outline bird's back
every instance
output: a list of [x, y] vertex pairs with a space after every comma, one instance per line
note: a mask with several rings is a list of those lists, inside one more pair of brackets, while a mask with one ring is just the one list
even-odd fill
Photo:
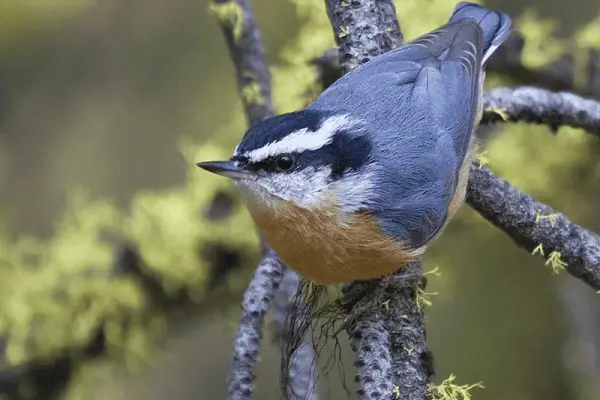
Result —
[[367, 168], [373, 169], [379, 196], [374, 201], [373, 213], [379, 220], [385, 232], [397, 240], [408, 243], [410, 248], [418, 248], [430, 240], [444, 225], [472, 143], [472, 133], [480, 115], [479, 109], [482, 87], [482, 65], [505, 39], [510, 29], [510, 19], [506, 15], [468, 3], [459, 3], [446, 24], [358, 67], [338, 80], [317, 98], [308, 108], [349, 114], [364, 120], [373, 142], [373, 164]]

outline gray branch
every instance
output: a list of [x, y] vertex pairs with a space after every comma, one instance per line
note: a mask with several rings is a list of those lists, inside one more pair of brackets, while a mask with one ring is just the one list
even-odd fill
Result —
[[390, 398], [388, 394], [393, 393], [392, 365], [390, 351], [390, 342], [389, 333], [383, 317], [377, 310], [362, 317], [350, 328], [351, 344], [351, 348], [356, 354], [356, 358], [355, 365], [357, 370], [356, 375], [356, 379], [359, 385], [358, 392], [359, 396], [371, 399], [386, 398]]
[[403, 38], [397, 21], [395, 7], [391, 0], [364, 0], [338, 1], [326, 0], [327, 13], [333, 27], [335, 40], [340, 50], [341, 73], [345, 73], [379, 55], [399, 46], [402, 42]]
[[550, 257], [554, 253], [562, 262], [566, 263], [565, 268], [570, 274], [584, 281], [596, 290], [600, 290], [600, 237], [571, 222], [563, 215], [556, 212], [546, 205], [536, 201], [528, 195], [520, 191], [504, 180], [494, 175], [488, 168], [473, 166], [471, 168], [467, 196], [467, 203], [489, 221], [507, 234], [519, 246], [531, 252], [541, 244], [545, 258]]
[[213, 0], [213, 8], [216, 14], [232, 60], [235, 67], [239, 92], [242, 99], [247, 119], [250, 126], [274, 115], [274, 111], [271, 102], [271, 96], [270, 75], [260, 34], [252, 13], [249, 0]]
[[390, 398], [406, 400], [421, 400], [427, 398], [428, 390], [433, 374], [433, 364], [431, 354], [427, 347], [425, 335], [424, 316], [417, 302], [416, 290], [425, 290], [426, 282], [423, 276], [421, 260], [417, 260], [406, 265], [390, 276], [377, 280], [354, 283], [343, 288], [344, 294], [341, 304], [355, 322], [350, 324], [349, 331], [352, 347], [357, 355], [357, 379], [360, 384], [359, 394], [362, 398], [371, 399]]
[[398, 399], [407, 400], [419, 400], [428, 398], [428, 389], [434, 374], [433, 357], [426, 344], [426, 331], [424, 321], [423, 305], [418, 305], [416, 290], [426, 290], [426, 280], [423, 276], [422, 264], [420, 260], [409, 263], [401, 270], [386, 279], [385, 293], [388, 297], [385, 301], [389, 300], [389, 309], [387, 317], [387, 322], [391, 343], [393, 380], [399, 387], [399, 394]]
[[[427, 348], [423, 313], [417, 308], [416, 293], [422, 272], [421, 261], [416, 261], [401, 268], [389, 277], [369, 282], [356, 282], [345, 286], [341, 303], [351, 316], [347, 329], [353, 348], [356, 353], [357, 377], [360, 387], [357, 394], [364, 399], [391, 399], [397, 386], [396, 398], [404, 400], [424, 400], [432, 373], [429, 352]], [[361, 64], [400, 45], [403, 40], [396, 18], [396, 12], [392, 1], [355, 0], [350, 2], [342, 0], [327, 0], [326, 5], [336, 41], [340, 49], [342, 69], [344, 73]]]
[[253, 384], [255, 377], [255, 371], [263, 335], [264, 317], [268, 310], [275, 292], [281, 281], [284, 267], [275, 254], [270, 251], [258, 266], [243, 299], [241, 310], [240, 322], [235, 335], [233, 361], [230, 371], [229, 384], [229, 398], [233, 400], [252, 400]]
[[[522, 121], [532, 123], [549, 125], [555, 132], [560, 126], [566, 125], [584, 129], [590, 133], [600, 135], [600, 102], [584, 98], [575, 94], [564, 92], [555, 93], [542, 89], [531, 87], [504, 88], [489, 89], [484, 96], [484, 109], [490, 108], [502, 110], [509, 121]], [[498, 113], [486, 111], [482, 119], [482, 123], [502, 121], [502, 116]]]

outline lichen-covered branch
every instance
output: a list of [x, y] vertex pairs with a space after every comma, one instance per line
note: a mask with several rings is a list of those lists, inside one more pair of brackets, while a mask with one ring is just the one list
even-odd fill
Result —
[[393, 274], [378, 281], [360, 282], [344, 287], [344, 295], [341, 302], [343, 308], [358, 316], [355, 323], [350, 324], [351, 345], [357, 356], [357, 379], [360, 384], [359, 394], [364, 398], [370, 399], [389, 398], [391, 392], [393, 399], [419, 400], [427, 398], [428, 391], [433, 373], [433, 364], [431, 354], [427, 348], [425, 337], [424, 317], [419, 300], [423, 295], [426, 284], [423, 274], [421, 261], [417, 260], [406, 265]]
[[503, 231], [514, 240], [517, 245], [531, 252], [535, 249], [556, 266], [563, 267], [572, 275], [584, 281], [596, 290], [600, 290], [600, 237], [571, 222], [563, 215], [556, 212], [546, 205], [536, 201], [528, 195], [520, 191], [504, 180], [496, 176], [488, 168], [473, 166], [471, 168], [467, 196], [467, 203], [489, 221]]
[[423, 276], [422, 263], [418, 260], [408, 264], [385, 280], [385, 292], [388, 298], [383, 301], [388, 304], [387, 315], [387, 325], [389, 330], [392, 358], [393, 381], [398, 387], [399, 394], [396, 398], [404, 400], [419, 400], [427, 398], [427, 392], [434, 374], [433, 358], [426, 342], [426, 333], [423, 309], [425, 305], [419, 302], [425, 297], [426, 280]]
[[[290, 384], [285, 388], [289, 390], [286, 400], [317, 400], [316, 373], [316, 364], [313, 348], [309, 343], [308, 336], [301, 345], [296, 349], [291, 357], [289, 368], [287, 370], [289, 376], [283, 378]], [[300, 276], [288, 268], [284, 268], [283, 278], [273, 300], [273, 306], [272, 311], [275, 327], [276, 339], [281, 343], [290, 340], [289, 336], [288, 327], [286, 323], [290, 310], [290, 306], [294, 298], [298, 291], [300, 280]]]
[[485, 112], [481, 123], [501, 121], [505, 120], [512, 121], [521, 121], [539, 124], [545, 124], [556, 130], [561, 126], [566, 125], [584, 129], [590, 133], [600, 135], [600, 102], [566, 92], [555, 93], [550, 91], [533, 87], [524, 87], [510, 88], [502, 87], [486, 91], [484, 95], [484, 110], [492, 109], [492, 112]]
[[333, 27], [335, 40], [340, 50], [342, 73], [345, 73], [357, 66], [364, 63], [377, 56], [402, 44], [403, 38], [397, 21], [395, 7], [391, 0], [369, 0], [335, 1], [326, 0], [326, 6], [328, 15]]
[[[356, 353], [357, 379], [360, 384], [359, 396], [364, 399], [381, 399], [424, 400], [430, 382], [432, 367], [429, 361], [423, 315], [416, 303], [416, 293], [423, 269], [419, 260], [403, 267], [387, 278], [368, 282], [356, 282], [346, 286], [341, 303], [352, 317], [347, 328], [352, 346]], [[402, 36], [397, 22], [395, 9], [391, 1], [356, 0], [351, 2], [340, 0], [326, 0], [328, 13], [341, 54], [342, 73], [344, 73], [376, 56], [391, 50], [402, 43]]]
[[270, 251], [258, 266], [242, 301], [240, 322], [235, 335], [233, 362], [231, 366], [229, 380], [229, 398], [233, 400], [247, 400], [252, 398], [253, 384], [255, 377], [255, 369], [258, 359], [263, 333], [264, 317], [268, 310], [275, 292], [281, 282], [284, 266], [275, 254]]
[[243, 102], [244, 108], [249, 125], [253, 125], [269, 117], [273, 116], [274, 112], [271, 102], [271, 96], [270, 75], [259, 30], [253, 17], [249, 0], [213, 0], [210, 10], [217, 18], [226, 41], [231, 58], [235, 66], [239, 92]]
[[351, 348], [356, 354], [356, 379], [359, 385], [358, 396], [374, 399], [387, 397], [386, 394], [394, 393], [394, 388], [392, 376], [392, 364], [391, 362], [389, 332], [383, 318], [376, 309], [359, 319], [352, 327], [350, 332], [351, 340]]

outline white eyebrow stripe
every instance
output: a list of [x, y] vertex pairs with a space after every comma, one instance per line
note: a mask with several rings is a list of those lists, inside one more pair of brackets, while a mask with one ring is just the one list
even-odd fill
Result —
[[251, 162], [255, 162], [280, 154], [292, 152], [300, 152], [308, 150], [316, 150], [331, 143], [334, 135], [342, 129], [356, 125], [356, 121], [353, 120], [346, 115], [338, 115], [325, 119], [317, 131], [311, 131], [305, 128], [292, 132], [280, 140], [271, 142], [260, 148], [243, 153], [243, 156], [247, 157]]

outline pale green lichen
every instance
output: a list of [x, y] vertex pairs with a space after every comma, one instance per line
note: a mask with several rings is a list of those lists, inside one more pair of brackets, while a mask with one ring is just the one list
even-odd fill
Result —
[[548, 258], [545, 264], [546, 266], [550, 266], [551, 270], [552, 270], [552, 274], [556, 275], [565, 270], [567, 263], [563, 261], [561, 257], [561, 253], [557, 251], [552, 251], [548, 256]]
[[[568, 264], [562, 260], [562, 256], [560, 252], [556, 251], [552, 251], [548, 256], [545, 265], [550, 267], [553, 275], [556, 275], [563, 271]], [[533, 249], [532, 255], [540, 254], [540, 256], [545, 257], [544, 249], [541, 243]]]
[[480, 168], [489, 164], [490, 161], [488, 157], [487, 156], [487, 151], [485, 150], [477, 153], [475, 158], [478, 163]]
[[385, 309], [386, 314], [389, 314], [389, 305], [391, 301], [391, 299], [389, 299], [385, 301], [382, 304], [382, 305]]
[[241, 90], [241, 96], [245, 104], [250, 105], [252, 104], [257, 105], [262, 105], [266, 102], [263, 96], [262, 96], [260, 84], [256, 81], [250, 81], [243, 86]]
[[432, 305], [431, 296], [437, 295], [439, 293], [435, 292], [427, 292], [421, 288], [417, 288], [415, 294], [415, 298], [417, 306], [418, 311], [422, 311], [422, 309], [426, 306], [430, 306]]
[[543, 215], [542, 216], [540, 208], [536, 212], [535, 222], [536, 224], [540, 223], [540, 221], [544, 220], [548, 220], [551, 226], [554, 227], [556, 223], [557, 218], [561, 215], [557, 213], [552, 213], [547, 215]]
[[232, 28], [233, 38], [236, 43], [240, 39], [243, 32], [243, 9], [234, 1], [232, 0], [220, 3], [211, 2], [209, 6], [209, 12], [213, 15], [223, 24], [227, 24]]
[[502, 120], [503, 122], [507, 122], [508, 121], [510, 117], [508, 114], [506, 109], [502, 108], [499, 108], [489, 107], [484, 109], [484, 112], [491, 112], [498, 115]]
[[534, 248], [531, 254], [534, 255], [538, 254], [539, 253], [543, 258], [544, 254], [545, 256], [543, 246], [540, 242], [540, 244]]
[[431, 387], [430, 392], [431, 398], [435, 400], [471, 400], [471, 390], [475, 388], [485, 388], [481, 382], [470, 385], [458, 385], [454, 383], [456, 378], [452, 373], [448, 378], [439, 384]]
[[340, 26], [340, 31], [338, 35], [339, 38], [342, 39], [346, 38], [349, 34], [349, 32], [347, 28], [342, 26], [341, 28]]
[[398, 385], [394, 385], [393, 388], [392, 394], [393, 396], [393, 400], [398, 400], [400, 397], [400, 387]]
[[422, 274], [425, 276], [431, 275], [437, 277], [441, 277], [442, 275], [441, 270], [439, 266], [435, 266], [433, 269], [425, 272]]

